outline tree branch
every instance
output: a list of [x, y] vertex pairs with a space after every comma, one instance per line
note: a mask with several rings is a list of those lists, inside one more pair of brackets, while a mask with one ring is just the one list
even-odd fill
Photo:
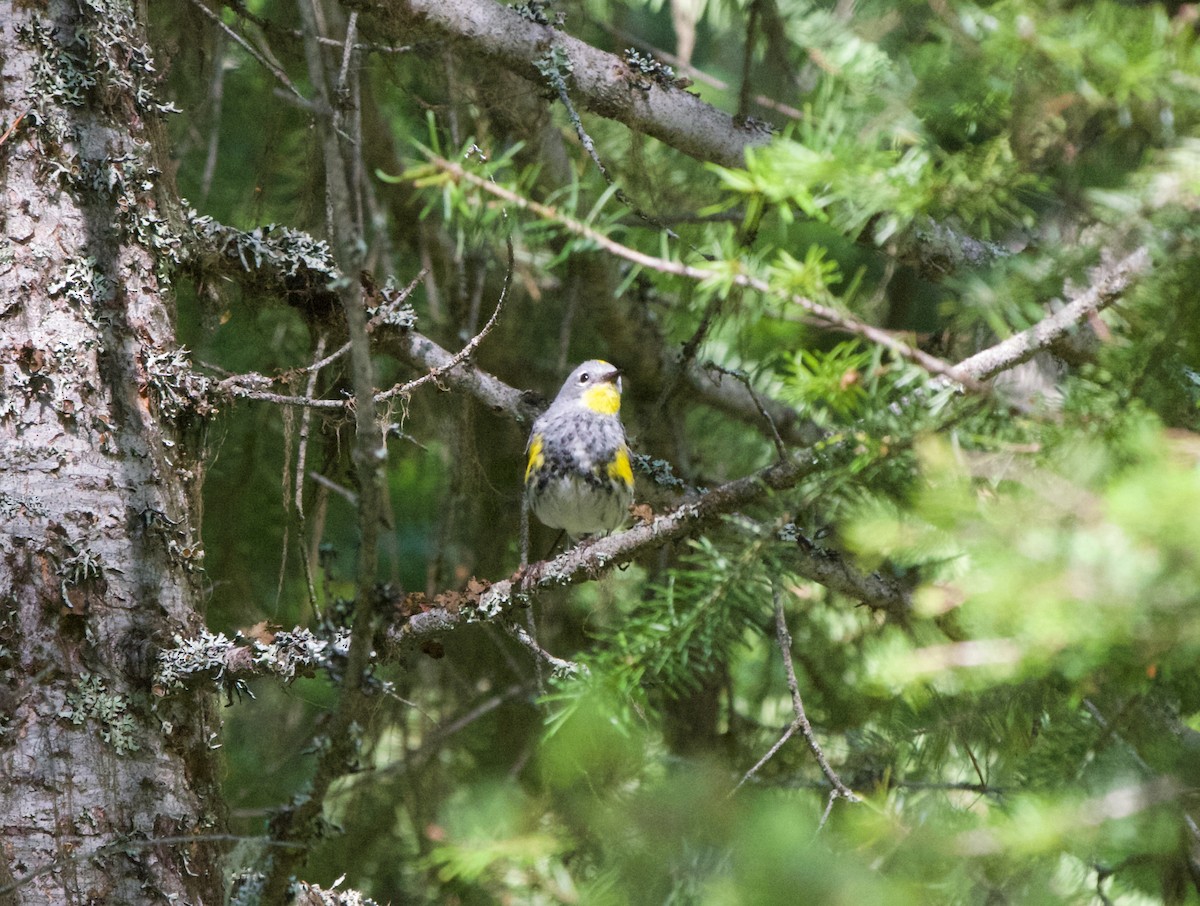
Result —
[[1065, 336], [1069, 330], [1089, 316], [1113, 304], [1129, 289], [1135, 279], [1151, 267], [1150, 250], [1142, 246], [1118, 261], [1107, 261], [1091, 271], [1092, 284], [1064, 307], [1023, 331], [958, 363], [956, 369], [983, 381], [1023, 363]]
[[[687, 536], [717, 521], [721, 516], [759, 500], [774, 491], [788, 489], [824, 465], [810, 454], [791, 456], [752, 475], [723, 484], [700, 497], [652, 520], [611, 536], [577, 546], [551, 560], [533, 564], [509, 578], [492, 584], [471, 604], [455, 608], [435, 607], [411, 617], [406, 623], [388, 629], [388, 638], [395, 646], [408, 646], [420, 638], [450, 630], [461, 624], [494, 619], [522, 605], [537, 591], [570, 585], [595, 578], [649, 550]], [[898, 618], [906, 618], [912, 605], [907, 596], [886, 588], [880, 579], [881, 597], [863, 600], [868, 605]], [[841, 578], [846, 588], [874, 588], [877, 584], [871, 577], [853, 583], [849, 577], [853, 572], [832, 559], [827, 575]]]
[[[298, 231], [269, 225], [247, 233], [228, 227], [189, 211], [196, 242], [192, 265], [207, 274], [211, 271], [261, 284], [281, 297], [317, 309], [330, 303], [328, 287], [342, 278], [326, 245]], [[912, 358], [922, 355], [933, 372], [978, 384], [1025, 360], [1062, 337], [1075, 324], [1116, 301], [1150, 265], [1149, 253], [1143, 246], [1119, 262], [1097, 268], [1097, 281], [1068, 305], [1027, 330], [953, 365], [913, 349], [885, 332], [847, 317], [843, 328], [872, 342], [881, 341], [899, 355]], [[414, 329], [404, 327], [387, 331], [380, 339], [387, 351], [417, 370], [438, 375], [438, 384], [470, 395], [495, 412], [505, 412], [522, 424], [531, 423], [540, 412], [536, 396], [515, 389], [467, 361], [455, 362], [456, 355]], [[452, 172], [516, 205], [556, 221], [626, 259], [657, 269], [699, 279], [711, 276], [707, 271], [643, 254], [614, 242], [591, 228], [443, 161]], [[767, 428], [752, 394], [738, 381], [722, 380], [696, 363], [685, 374], [689, 386], [705, 404], [761, 429]], [[227, 376], [216, 388], [234, 396], [279, 404], [329, 409], [346, 409], [346, 400], [310, 399], [277, 393], [268, 389], [273, 379], [254, 374]], [[809, 445], [820, 438], [819, 430], [798, 418], [793, 408], [769, 399], [760, 399], [783, 438], [794, 445]], [[769, 285], [752, 285], [754, 289], [771, 293]]]
[[407, 396], [424, 384], [438, 380], [441, 376], [453, 370], [472, 357], [480, 344], [493, 329], [504, 309], [510, 287], [514, 264], [514, 248], [511, 236], [507, 239], [508, 263], [500, 295], [492, 315], [479, 332], [466, 343], [460, 351], [441, 364], [431, 368], [422, 376], [376, 395], [377, 401], [383, 401], [397, 395]]
[[383, 23], [391, 43], [410, 43], [418, 35], [446, 39], [543, 87], [547, 83], [535, 64], [552, 50], [564, 60], [574, 97], [582, 107], [601, 116], [621, 122], [635, 132], [651, 136], [692, 157], [730, 167], [743, 167], [745, 148], [767, 143], [771, 134], [768, 127], [748, 118], [737, 119], [672, 84], [646, 79], [633, 71], [622, 58], [599, 50], [551, 26], [537, 23], [492, 0], [377, 0], [361, 3]]
[[535, 201], [477, 175], [457, 163], [429, 152], [427, 160], [454, 180], [468, 183], [518, 208], [528, 210], [545, 220], [557, 223], [571, 232], [588, 240], [613, 255], [654, 271], [698, 282], [726, 283], [745, 288], [793, 304], [807, 313], [807, 320], [818, 326], [847, 333], [884, 347], [899, 357], [914, 363], [932, 374], [944, 376], [976, 392], [987, 391], [973, 376], [938, 358], [907, 344], [888, 331], [797, 294], [779, 290], [764, 280], [744, 272], [730, 273], [691, 265], [671, 259], [654, 256], [622, 244], [600, 231], [547, 205]]

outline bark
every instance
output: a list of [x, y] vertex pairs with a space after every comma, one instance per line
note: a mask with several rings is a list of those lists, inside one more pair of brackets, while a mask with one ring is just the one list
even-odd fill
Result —
[[586, 110], [626, 124], [632, 131], [653, 137], [691, 157], [729, 167], [743, 167], [747, 148], [765, 144], [771, 138], [770, 126], [752, 119], [732, 116], [709, 105], [670, 80], [631, 67], [623, 58], [602, 52], [548, 24], [541, 24], [493, 0], [356, 0], [351, 5], [364, 9], [379, 23], [382, 37], [399, 45], [415, 37], [440, 39], [477, 57], [503, 67], [540, 86], [551, 86], [541, 69], [552, 64], [568, 82], [573, 99]]
[[185, 354], [176, 346], [168, 275], [176, 247], [156, 158], [158, 124], [164, 111], [154, 99], [154, 68], [131, 0], [0, 0], [0, 135], [0, 225], [0, 657], [0, 903], [221, 903], [223, 889], [216, 839], [224, 829], [213, 741], [217, 726], [212, 697], [157, 698], [148, 679], [154, 656], [176, 634], [198, 632], [202, 556], [194, 501], [203, 469], [195, 457], [205, 412], [195, 409]]

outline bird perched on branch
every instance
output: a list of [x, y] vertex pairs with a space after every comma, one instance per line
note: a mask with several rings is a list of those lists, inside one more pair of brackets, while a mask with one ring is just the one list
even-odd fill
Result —
[[603, 360], [590, 360], [574, 368], [547, 411], [535, 421], [526, 450], [525, 495], [536, 518], [551, 528], [562, 529], [573, 538], [614, 531], [626, 520], [633, 497], [634, 481], [625, 433], [619, 415], [622, 386], [620, 370]]

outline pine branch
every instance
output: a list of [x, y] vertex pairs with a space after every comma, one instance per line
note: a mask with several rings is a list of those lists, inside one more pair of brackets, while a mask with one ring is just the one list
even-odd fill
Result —
[[951, 379], [967, 388], [978, 392], [986, 389], [970, 374], [897, 338], [893, 333], [798, 294], [779, 290], [760, 278], [744, 272], [731, 274], [645, 253], [616, 241], [604, 233], [551, 207], [528, 198], [512, 190], [494, 183], [454, 162], [428, 152], [429, 162], [455, 180], [468, 183], [502, 200], [516, 208], [530, 211], [542, 219], [556, 223], [573, 233], [588, 240], [613, 255], [656, 272], [700, 282], [728, 283], [788, 302], [806, 312], [806, 320], [816, 326], [846, 333], [883, 347], [903, 359], [913, 362], [930, 373]]
[[[190, 212], [194, 239], [191, 264], [205, 273], [267, 284], [266, 288], [294, 301], [299, 293], [312, 297], [310, 306], [327, 305], [327, 288], [341, 277], [325, 245], [298, 231], [273, 226], [246, 233]], [[900, 356], [916, 360], [935, 374], [968, 381], [974, 386], [1024, 361], [1063, 337], [1072, 326], [1117, 301], [1151, 265], [1148, 249], [1142, 247], [1119, 261], [1096, 268], [1093, 284], [1068, 305], [1025, 331], [953, 365], [910, 348], [886, 332], [841, 315], [845, 329], [872, 342], [879, 341]], [[438, 385], [471, 395], [494, 412], [505, 412], [522, 424], [531, 423], [541, 411], [534, 399], [466, 361], [455, 361], [456, 355], [416, 330], [406, 327], [386, 331], [385, 349], [419, 371], [438, 374]], [[635, 263], [697, 279], [713, 276], [700, 269], [648, 256], [616, 243], [589, 227], [467, 172], [456, 164], [438, 159], [438, 165], [514, 204], [554, 220]], [[701, 402], [766, 432], [770, 428], [749, 389], [737, 381], [722, 381], [696, 364], [685, 374], [689, 386]], [[344, 410], [348, 402], [282, 394], [268, 389], [274, 380], [260, 374], [228, 375], [213, 388], [217, 394], [301, 407]], [[792, 407], [758, 395], [779, 432], [788, 443], [808, 445], [819, 439], [813, 426], [798, 419]], [[750, 287], [770, 293], [765, 284]]]
[[[539, 562], [485, 589], [471, 605], [454, 608], [436, 607], [415, 615], [406, 622], [387, 630], [392, 644], [406, 646], [423, 637], [454, 629], [461, 624], [495, 619], [522, 605], [537, 591], [566, 586], [596, 578], [652, 549], [688, 536], [718, 521], [722, 515], [736, 511], [772, 493], [789, 488], [822, 467], [822, 463], [811, 455], [793, 455], [747, 477], [728, 482], [651, 521], [610, 536], [571, 549], [551, 560]], [[858, 592], [879, 590], [879, 598], [864, 598], [862, 602], [902, 620], [910, 613], [910, 599], [874, 577], [863, 577], [837, 560], [830, 559], [825, 567], [816, 565], [822, 558], [815, 555], [808, 564], [811, 571]]]

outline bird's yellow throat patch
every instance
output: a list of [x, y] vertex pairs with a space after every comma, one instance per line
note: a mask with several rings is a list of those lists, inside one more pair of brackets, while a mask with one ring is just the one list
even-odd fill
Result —
[[588, 388], [582, 395], [582, 402], [588, 409], [603, 415], [614, 415], [620, 410], [620, 392], [611, 384], [606, 383]]

